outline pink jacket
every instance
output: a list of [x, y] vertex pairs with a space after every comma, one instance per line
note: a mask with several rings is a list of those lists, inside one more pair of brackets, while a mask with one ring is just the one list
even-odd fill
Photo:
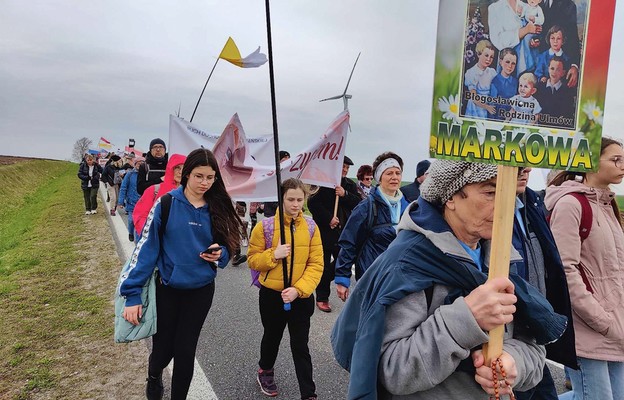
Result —
[[133, 213], [133, 221], [135, 225], [135, 230], [140, 233], [142, 230], [147, 219], [148, 215], [156, 200], [172, 190], [176, 189], [179, 185], [176, 184], [174, 178], [174, 168], [178, 165], [184, 164], [186, 160], [186, 156], [178, 154], [174, 154], [169, 157], [162, 183], [161, 183], [157, 194], [155, 194], [155, 185], [149, 186], [136, 204]]
[[[558, 187], [552, 186], [547, 189], [545, 199], [545, 206], [552, 211], [550, 225], [564, 266], [570, 294], [576, 340], [576, 351], [578, 356], [592, 359], [624, 362], [624, 233], [614, 214], [610, 203], [615, 194], [607, 189], [595, 189], [575, 181], [567, 181]], [[565, 195], [574, 192], [585, 193], [592, 208], [593, 222], [589, 236], [582, 243], [579, 236], [579, 228], [581, 216], [581, 205], [575, 197]], [[579, 268], [583, 268], [593, 293], [586, 288]]]

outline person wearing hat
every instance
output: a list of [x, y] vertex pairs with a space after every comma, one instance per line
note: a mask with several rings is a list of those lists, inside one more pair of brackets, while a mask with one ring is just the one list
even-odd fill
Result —
[[[431, 165], [428, 177], [422, 185], [420, 198], [409, 205], [399, 224], [397, 237], [369, 268], [352, 291], [332, 331], [331, 340], [335, 356], [340, 365], [350, 370], [348, 399], [487, 399], [496, 394], [505, 399], [514, 389], [527, 390], [541, 381], [545, 360], [545, 344], [558, 339], [566, 329], [566, 318], [556, 313], [540, 293], [516, 274], [488, 280], [489, 254], [492, 236], [497, 165], [445, 160], [436, 160]], [[488, 331], [504, 323], [503, 351], [493, 377], [492, 366], [486, 363], [481, 347], [489, 341]], [[518, 252], [511, 248], [510, 271], [515, 271], [516, 263], [522, 260]]]
[[338, 297], [345, 302], [348, 297], [352, 265], [355, 265], [355, 276], [358, 281], [366, 270], [396, 237], [396, 229], [402, 214], [409, 204], [399, 189], [401, 183], [403, 164], [402, 158], [393, 152], [384, 152], [374, 160], [372, 168], [378, 186], [373, 188], [370, 195], [355, 207], [340, 236], [338, 244], [340, 250], [335, 265], [335, 282]]
[[155, 138], [150, 143], [150, 149], [145, 158], [145, 163], [139, 168], [137, 182], [137, 191], [141, 196], [147, 188], [155, 184], [162, 183], [162, 178], [164, 177], [168, 160], [168, 156], [165, 143], [161, 138]]
[[[338, 241], [341, 233], [353, 209], [361, 200], [354, 181], [346, 177], [350, 167], [354, 162], [348, 157], [344, 155], [342, 173], [341, 184], [334, 189], [322, 187], [308, 200], [308, 207], [320, 231], [323, 245], [324, 259], [324, 271], [320, 282], [316, 290], [317, 301], [316, 305], [322, 312], [331, 312], [331, 307], [329, 303], [330, 284], [335, 274], [335, 261], [339, 253]], [[333, 217], [336, 198], [339, 198], [338, 203], [337, 216]]]
[[411, 203], [416, 200], [420, 195], [420, 187], [423, 182], [426, 178], [427, 172], [431, 164], [430, 160], [422, 160], [417, 164], [416, 173], [416, 177], [413, 183], [404, 186], [400, 189], [403, 194], [406, 200]]

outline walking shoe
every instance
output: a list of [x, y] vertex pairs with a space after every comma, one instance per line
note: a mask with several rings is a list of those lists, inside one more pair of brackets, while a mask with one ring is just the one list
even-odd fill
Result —
[[85, 213], [85, 215], [90, 215], [91, 213], [91, 211], [87, 210]]
[[91, 210], [91, 214], [97, 214], [97, 210]]
[[328, 313], [332, 311], [332, 309], [328, 301], [318, 301], [317, 303], [316, 301], [317, 308], [322, 311]]
[[274, 369], [266, 370], [258, 369], [257, 381], [260, 386], [261, 392], [266, 395], [271, 397], [275, 397], [278, 393], [276, 384], [274, 378]]
[[232, 263], [233, 266], [237, 266], [247, 261], [247, 255], [238, 255], [233, 258]]
[[159, 376], [153, 377], [148, 375], [145, 393], [148, 400], [161, 400], [163, 396], [164, 389], [162, 379], [162, 372]]
[[129, 234], [128, 238], [130, 242], [134, 242], [134, 236], [133, 234]]

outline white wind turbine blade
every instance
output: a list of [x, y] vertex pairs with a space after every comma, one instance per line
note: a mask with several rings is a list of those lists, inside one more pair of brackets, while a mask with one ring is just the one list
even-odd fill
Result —
[[344, 97], [344, 94], [340, 94], [342, 95], [339, 95], [323, 99], [318, 102], [321, 102], [329, 100], [338, 99]]

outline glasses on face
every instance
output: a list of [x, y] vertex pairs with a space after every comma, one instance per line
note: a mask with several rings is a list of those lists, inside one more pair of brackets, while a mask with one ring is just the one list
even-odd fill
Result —
[[609, 161], [613, 162], [616, 168], [620, 168], [624, 167], [624, 157], [618, 156], [607, 159], [603, 159], [601, 160]]
[[151, 148], [153, 149], [160, 150], [164, 150], [165, 148], [164, 146], [160, 145], [155, 145]]
[[193, 180], [197, 182], [197, 183], [201, 183], [205, 181], [208, 183], [211, 183], [217, 180], [217, 177], [214, 175], [205, 176], [197, 174], [193, 174], [195, 175], [192, 175]]

